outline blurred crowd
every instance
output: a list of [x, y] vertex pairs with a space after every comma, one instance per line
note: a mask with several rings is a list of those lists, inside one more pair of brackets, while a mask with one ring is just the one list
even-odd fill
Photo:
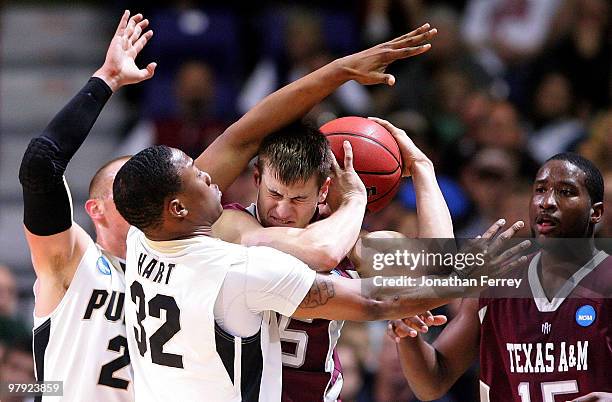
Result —
[[[439, 32], [428, 54], [393, 64], [389, 70], [397, 79], [396, 86], [363, 87], [350, 81], [306, 116], [318, 126], [340, 115], [379, 116], [404, 129], [435, 164], [439, 182], [454, 219], [456, 237], [470, 237], [479, 234], [498, 218], [526, 220], [532, 180], [539, 165], [556, 153], [575, 150], [593, 161], [605, 174], [607, 214], [596, 235], [612, 238], [612, 110], [610, 106], [612, 59], [611, 3], [606, 0], [363, 0], [351, 2], [329, 0], [319, 1], [204, 2], [175, 1], [160, 7], [140, 1], [114, 1], [114, 6], [147, 13], [155, 34], [141, 62], [156, 61], [159, 66], [153, 79], [126, 92], [133, 113], [118, 153], [129, 154], [159, 142], [176, 147], [195, 157], [224, 129], [269, 93], [336, 58], [398, 36], [428, 21]], [[384, 336], [384, 324], [346, 324], [339, 348], [345, 374], [343, 401], [411, 401], [414, 397], [403, 378], [393, 343]], [[3, 343], [19, 340], [9, 354], [0, 341], [0, 376], [31, 372], [30, 346], [21, 324], [11, 316], [16, 294], [9, 269], [0, 268], [0, 323]], [[415, 236], [415, 193], [408, 179], [390, 206], [366, 217], [365, 225], [368, 230], [391, 229]], [[248, 204], [256, 198], [251, 174], [247, 171], [224, 196], [226, 201]], [[456, 384], [444, 401], [477, 400], [476, 367]], [[452, 318], [454, 305], [442, 310]]]

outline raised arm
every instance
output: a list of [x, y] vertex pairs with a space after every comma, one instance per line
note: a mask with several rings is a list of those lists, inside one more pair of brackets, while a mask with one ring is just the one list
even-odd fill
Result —
[[[370, 117], [387, 129], [394, 137], [397, 142], [401, 152], [404, 170], [403, 177], [412, 177], [417, 203], [417, 212], [418, 238], [437, 238], [450, 239], [454, 237], [452, 220], [447, 205], [436, 180], [434, 167], [431, 161], [413, 142], [404, 131], [394, 126], [386, 120]], [[377, 231], [379, 232], [363, 233], [351, 251], [350, 258], [357, 270], [363, 272], [365, 267], [362, 266], [363, 260], [363, 239], [389, 239], [406, 238], [403, 234], [392, 231]]]
[[388, 65], [397, 60], [414, 56], [428, 51], [432, 45], [425, 43], [436, 35], [437, 29], [430, 29], [429, 24], [426, 24], [409, 33], [361, 52], [338, 59], [277, 91], [265, 98], [239, 120], [231, 126], [208, 147], [195, 161], [198, 168], [207, 172], [223, 192], [240, 174], [255, 155], [264, 137], [304, 115], [314, 106], [347, 81], [354, 80], [365, 85], [384, 83], [392, 86], [395, 82], [395, 77], [384, 72]]
[[54, 118], [41, 134], [31, 141], [23, 157], [19, 174], [24, 200], [24, 230], [30, 249], [34, 268], [39, 279], [43, 281], [50, 278], [66, 287], [70, 282], [89, 241], [88, 234], [72, 220], [72, 206], [69, 191], [64, 178], [64, 172], [69, 162], [84, 141], [104, 106], [114, 91], [125, 85], [142, 81], [154, 75], [155, 63], [151, 63], [144, 69], [139, 69], [135, 63], [135, 58], [153, 35], [153, 31], [143, 32], [149, 23], [139, 14], [130, 18], [128, 10], [122, 17], [108, 49], [104, 63], [83, 88]]
[[375, 118], [370, 118], [383, 126], [393, 135], [399, 146], [404, 164], [403, 177], [412, 176], [416, 197], [418, 234], [418, 238], [454, 238], [452, 219], [449, 210], [436, 179], [433, 163], [414, 143], [407, 135], [404, 130], [399, 129], [386, 120]]
[[317, 271], [329, 271], [336, 267], [352, 248], [358, 237], [366, 207], [367, 199], [365, 187], [354, 170], [352, 149], [349, 142], [344, 142], [344, 169], [340, 168], [332, 154], [332, 181], [327, 200], [335, 211], [327, 218], [310, 224], [305, 228], [275, 227], [264, 227], [252, 216], [242, 211], [224, 210], [222, 216], [213, 226], [213, 235], [227, 241], [250, 246], [268, 246], [295, 256]]

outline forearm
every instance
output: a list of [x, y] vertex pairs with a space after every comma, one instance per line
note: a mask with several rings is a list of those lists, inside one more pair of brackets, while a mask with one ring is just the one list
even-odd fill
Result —
[[[255, 157], [264, 138], [277, 130], [302, 117], [315, 105], [329, 95], [342, 84], [352, 78], [352, 74], [336, 60], [300, 79], [267, 96], [241, 118], [233, 124], [206, 149], [195, 161], [196, 166], [200, 169], [209, 173], [213, 180], [222, 191], [231, 185], [247, 166], [250, 160]], [[233, 162], [228, 166], [224, 158], [230, 158]]]
[[349, 254], [359, 237], [366, 205], [365, 200], [359, 199], [353, 199], [344, 203], [338, 210], [331, 214], [328, 218], [318, 221], [307, 226], [302, 235], [305, 243], [318, 244], [328, 257], [332, 268], [339, 264], [342, 259]]
[[241, 142], [259, 144], [263, 138], [272, 132], [305, 115], [311, 108], [333, 92], [340, 86], [352, 78], [351, 74], [336, 60], [296, 81], [289, 84], [266, 97], [227, 130], [227, 134], [240, 136]]
[[411, 172], [416, 196], [417, 214], [418, 238], [454, 238], [452, 219], [445, 200], [437, 182], [433, 165], [430, 160], [425, 161], [416, 161], [411, 168]]
[[403, 373], [411, 389], [420, 400], [431, 400], [439, 398], [446, 393], [452, 384], [448, 384], [442, 357], [433, 346], [423, 340], [420, 334], [415, 338], [403, 338], [397, 346], [400, 361]]
[[290, 228], [265, 228], [252, 231], [243, 234], [240, 240], [241, 244], [249, 246], [268, 246], [290, 254], [301, 260], [313, 269], [319, 271], [329, 271], [336, 267], [349, 252], [357, 240], [361, 227], [362, 217], [365, 212], [365, 201], [352, 199], [343, 204], [339, 209], [327, 218], [311, 224], [304, 229]]
[[[100, 79], [92, 78], [79, 92], [52, 120], [41, 135], [32, 140], [24, 154], [20, 168], [19, 177], [23, 189], [24, 205], [24, 224], [29, 231], [37, 235], [50, 235], [62, 232], [72, 225], [72, 214], [70, 197], [63, 176], [67, 165], [82, 144], [105, 104], [112, 94], [110, 88]], [[49, 209], [54, 210], [54, 214], [48, 214]]]

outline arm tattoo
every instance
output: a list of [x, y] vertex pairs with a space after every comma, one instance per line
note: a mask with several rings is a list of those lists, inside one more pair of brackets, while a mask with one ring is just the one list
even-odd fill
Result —
[[315, 308], [326, 304], [330, 298], [335, 297], [335, 292], [334, 288], [333, 283], [330, 279], [324, 276], [318, 275], [317, 276], [310, 290], [306, 295], [301, 303], [299, 307], [302, 308]]

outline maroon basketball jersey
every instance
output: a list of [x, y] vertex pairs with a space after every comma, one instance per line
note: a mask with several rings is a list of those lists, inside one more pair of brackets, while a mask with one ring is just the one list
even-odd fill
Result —
[[[283, 368], [282, 389], [282, 402], [289, 402], [336, 401], [339, 396], [342, 385], [342, 368], [335, 348], [343, 325], [343, 321], [333, 321], [322, 319], [299, 319], [278, 315], [281, 343]], [[347, 277], [355, 277], [356, 273], [353, 265], [348, 258], [344, 258], [336, 269], [331, 273]], [[224, 209], [242, 210], [256, 217], [255, 205], [245, 208], [239, 204], [225, 204]], [[312, 221], [319, 220], [319, 215], [315, 214]]]
[[478, 312], [481, 324], [480, 335], [480, 385], [481, 401], [552, 402], [566, 401], [595, 391], [612, 392], [612, 376], [609, 371], [612, 367], [612, 329], [610, 325], [612, 317], [612, 258], [601, 251], [588, 263], [578, 270], [550, 301], [546, 298], [538, 274], [539, 254], [533, 258], [524, 273], [522, 286], [526, 286], [532, 298], [481, 298]]

